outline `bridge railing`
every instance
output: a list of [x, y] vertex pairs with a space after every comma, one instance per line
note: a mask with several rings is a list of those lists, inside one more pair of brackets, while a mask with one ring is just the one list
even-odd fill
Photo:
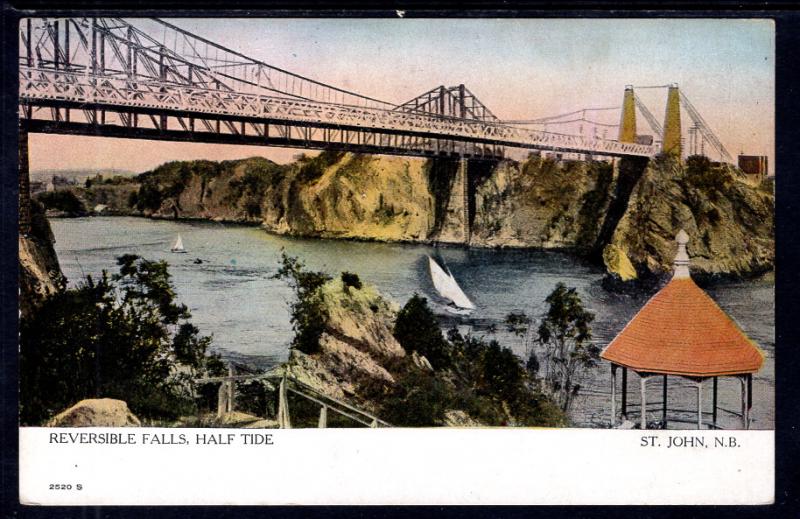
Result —
[[205, 88], [161, 81], [152, 81], [63, 71], [21, 66], [19, 73], [20, 86], [19, 95], [22, 103], [53, 102], [72, 103], [89, 107], [115, 107], [119, 109], [144, 109], [182, 114], [242, 117], [298, 124], [323, 125], [364, 129], [386, 130], [412, 135], [441, 136], [468, 141], [547, 150], [617, 156], [654, 156], [658, 150], [655, 146], [589, 138], [575, 135], [560, 134], [510, 126], [497, 123], [431, 116], [423, 114], [337, 104], [331, 104]]

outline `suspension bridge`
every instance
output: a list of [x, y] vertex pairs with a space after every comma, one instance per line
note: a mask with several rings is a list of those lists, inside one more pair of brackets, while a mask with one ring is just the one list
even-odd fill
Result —
[[[711, 143], [728, 160], [727, 152], [688, 99], [672, 85], [663, 128], [633, 93], [633, 87], [626, 88], [619, 125], [589, 120], [586, 114], [598, 109], [582, 109], [572, 114], [574, 121], [558, 116], [527, 121], [502, 121], [463, 84], [451, 87], [439, 86], [399, 104], [389, 102], [344, 89], [276, 67], [206, 39], [158, 18], [70, 18], [28, 18], [20, 21], [19, 34], [20, 187], [23, 198], [29, 195], [27, 133], [48, 133], [180, 141], [290, 147], [475, 160], [500, 160], [508, 148], [579, 154], [590, 157], [651, 157], [664, 150], [681, 152], [680, 107], [672, 104], [673, 89], [694, 121], [692, 140]], [[636, 107], [642, 113], [662, 145], [636, 135]], [[564, 131], [558, 127], [573, 121], [591, 123], [594, 133]], [[28, 218], [26, 204], [20, 203], [21, 230]], [[607, 136], [614, 127], [619, 127], [618, 136]]]
[[501, 157], [504, 146], [614, 156], [652, 156], [658, 151], [653, 146], [530, 129], [503, 123], [464, 86], [438, 88], [398, 105], [328, 85], [258, 61], [158, 19], [63, 18], [23, 20], [20, 26], [20, 117], [28, 131], [209, 142], [346, 149], [356, 151], [426, 156], [439, 154], [473, 157]]

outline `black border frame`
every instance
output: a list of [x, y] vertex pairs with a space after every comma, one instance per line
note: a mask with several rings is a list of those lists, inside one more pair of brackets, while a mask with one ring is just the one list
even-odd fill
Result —
[[[557, 6], [545, 1], [465, 0], [457, 3], [438, 0], [419, 0], [370, 3], [369, 8], [352, 0], [329, 2], [322, 0], [278, 0], [265, 3], [252, 0], [240, 0], [234, 9], [222, 9], [219, 0], [165, 0], [161, 2], [122, 0], [70, 0], [68, 9], [58, 0], [4, 0], [0, 14], [2, 42], [2, 119], [0, 123], [0, 324], [0, 489], [3, 517], [137, 517], [144, 514], [162, 517], [250, 517], [260, 515], [320, 516], [333, 518], [358, 516], [403, 517], [420, 514], [441, 517], [526, 517], [536, 512], [558, 517], [582, 517], [632, 515], [639, 517], [737, 517], [800, 516], [800, 425], [797, 418], [800, 408], [800, 358], [795, 340], [800, 338], [800, 319], [794, 318], [800, 282], [798, 243], [794, 241], [794, 223], [800, 216], [800, 183], [794, 170], [800, 167], [800, 134], [794, 121], [800, 121], [798, 66], [800, 51], [800, 11], [791, 10], [799, 5], [793, 1], [759, 2], [722, 1], [711, 4], [682, 1], [652, 2], [566, 1]], [[679, 17], [772, 18], [776, 23], [776, 170], [781, 170], [776, 176], [776, 355], [781, 359], [776, 365], [776, 469], [775, 504], [768, 506], [730, 507], [690, 506], [654, 507], [614, 507], [582, 506], [534, 508], [528, 507], [348, 507], [221, 507], [217, 506], [59, 507], [20, 506], [18, 499], [18, 417], [17, 410], [18, 360], [17, 329], [18, 325], [17, 166], [17, 19], [32, 14], [65, 14], [76, 11], [107, 15], [193, 17], [203, 16], [226, 17], [396, 17], [395, 9], [404, 9], [406, 18], [488, 17], [516, 17], [653, 18]]]

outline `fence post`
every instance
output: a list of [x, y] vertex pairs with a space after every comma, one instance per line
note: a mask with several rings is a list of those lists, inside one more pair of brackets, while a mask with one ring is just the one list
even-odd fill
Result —
[[223, 381], [220, 385], [218, 391], [218, 398], [217, 417], [221, 417], [226, 411], [227, 407], [227, 399], [228, 391], [227, 393], [226, 383]]
[[[227, 412], [233, 412], [234, 408], [235, 389], [234, 385], [234, 381], [231, 379], [226, 382], [227, 386], [227, 391], [228, 395], [227, 402]], [[234, 373], [233, 368], [230, 364], [228, 370], [228, 376], [233, 377]]]
[[279, 428], [286, 429], [291, 428], [287, 395], [287, 378], [285, 374], [281, 380], [279, 388], [278, 420]]

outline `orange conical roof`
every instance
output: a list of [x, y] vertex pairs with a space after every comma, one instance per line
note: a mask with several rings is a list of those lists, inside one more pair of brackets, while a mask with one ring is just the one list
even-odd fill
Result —
[[763, 354], [758, 346], [750, 340], [736, 324], [688, 275], [688, 258], [684, 248], [689, 238], [682, 232], [678, 237], [679, 248], [673, 279], [650, 299], [601, 354], [602, 359], [643, 372], [700, 377], [753, 373], [759, 370], [763, 362]]

